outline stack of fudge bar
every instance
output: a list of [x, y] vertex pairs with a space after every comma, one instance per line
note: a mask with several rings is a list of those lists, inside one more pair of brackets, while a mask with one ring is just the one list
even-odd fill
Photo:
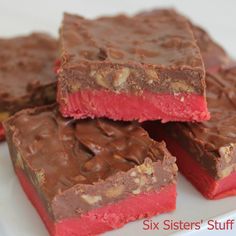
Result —
[[[236, 195], [236, 131], [234, 125], [236, 118], [236, 66], [221, 47], [214, 42], [207, 33], [173, 10], [161, 10], [143, 12], [131, 17], [121, 15], [90, 20], [75, 15], [65, 14], [60, 31], [59, 42], [46, 34], [35, 33], [28, 36], [0, 40], [0, 120], [3, 124], [14, 169], [26, 194], [39, 213], [51, 236], [68, 236], [95, 235], [118, 228], [131, 221], [175, 210], [176, 204], [176, 184], [177, 170], [176, 161], [181, 172], [208, 198], [213, 199]], [[0, 127], [0, 138], [4, 138], [4, 129]]]

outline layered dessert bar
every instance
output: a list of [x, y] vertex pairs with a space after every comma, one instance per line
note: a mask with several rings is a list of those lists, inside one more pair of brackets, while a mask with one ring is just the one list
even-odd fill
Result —
[[163, 139], [167, 142], [167, 146], [171, 153], [177, 157], [177, 163], [180, 170], [204, 196], [210, 199], [217, 199], [229, 196], [236, 195], [236, 130], [235, 126], [236, 122], [236, 67], [225, 69], [221, 69], [215, 75], [208, 73], [206, 78], [207, 86], [207, 99], [211, 116], [211, 120], [203, 123], [170, 123], [165, 125], [150, 123], [145, 125], [153, 138], [157, 137]]
[[190, 23], [191, 24], [194, 35], [197, 41], [197, 45], [199, 46], [203, 59], [206, 71], [208, 71], [212, 73], [217, 72], [220, 68], [228, 65], [232, 63], [232, 59], [230, 58], [222, 47], [212, 39], [210, 35], [203, 29], [197, 26]]
[[200, 121], [209, 119], [205, 98], [205, 73], [201, 55], [192, 31], [187, 20], [173, 10], [159, 10], [151, 12], [146, 12], [130, 17], [123, 15], [111, 17], [101, 17], [92, 21], [76, 15], [65, 14], [60, 33], [61, 66], [58, 71], [59, 82], [57, 99], [60, 106], [61, 113], [66, 117], [82, 118], [91, 117], [106, 117], [115, 120], [136, 120], [140, 121], [160, 119], [164, 122], [169, 121]]
[[151, 139], [145, 130], [135, 123], [125, 123], [102, 119], [93, 119], [76, 120], [69, 118], [63, 118], [56, 107], [44, 107], [24, 110], [17, 113], [4, 122], [10, 152], [14, 168], [24, 190], [30, 200], [37, 210], [51, 235], [56, 236], [72, 236], [95, 235], [110, 230], [118, 228], [131, 221], [174, 210], [176, 202], [176, 181], [177, 167], [175, 163], [175, 159], [167, 150], [163, 141], [159, 143]]
[[0, 57], [1, 61], [0, 68], [0, 140], [4, 138], [3, 129], [1, 123], [4, 120], [10, 115], [23, 108], [46, 104], [55, 101], [55, 87], [56, 77], [53, 71], [53, 66], [57, 55], [58, 43], [56, 40], [45, 34], [39, 33], [34, 33], [27, 36], [0, 39]]

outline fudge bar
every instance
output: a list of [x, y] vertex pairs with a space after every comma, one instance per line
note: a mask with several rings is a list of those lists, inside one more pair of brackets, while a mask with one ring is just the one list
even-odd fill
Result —
[[[0, 123], [4, 120], [10, 115], [23, 108], [52, 103], [55, 99], [55, 87], [56, 77], [53, 71], [53, 66], [57, 55], [58, 43], [56, 40], [45, 34], [39, 33], [32, 33], [31, 35], [12, 38], [8, 38], [0, 39], [0, 57], [1, 61], [0, 68]], [[2, 125], [0, 124], [0, 139], [4, 137]]]
[[10, 153], [14, 167], [22, 186], [32, 203], [38, 211], [50, 234], [54, 236], [73, 236], [94, 235], [120, 227], [129, 222], [138, 219], [174, 210], [176, 202], [176, 180], [177, 168], [174, 157], [170, 155], [163, 142], [159, 143], [149, 138], [148, 134], [137, 124], [116, 122], [103, 119], [93, 119], [76, 120], [69, 118], [63, 118], [56, 107], [50, 106], [24, 110], [17, 113], [4, 122]]
[[57, 73], [59, 78], [57, 99], [60, 106], [60, 112], [66, 117], [82, 118], [91, 117], [106, 117], [115, 120], [135, 120], [142, 121], [146, 120], [179, 121], [200, 121], [209, 119], [205, 98], [205, 73], [201, 56], [188, 21], [173, 10], [158, 10], [151, 12], [146, 12], [130, 17], [123, 15], [111, 17], [101, 17], [92, 21], [76, 15], [65, 14], [60, 33], [61, 66]]
[[219, 70], [217, 74], [208, 74], [206, 78], [207, 86], [207, 98], [209, 109], [211, 113], [211, 120], [201, 123], [172, 123], [164, 125], [150, 123], [145, 125], [153, 138], [158, 137], [167, 141], [167, 146], [171, 153], [177, 157], [177, 163], [180, 170], [204, 196], [210, 199], [217, 199], [229, 196], [236, 195], [236, 131], [235, 127], [236, 121], [236, 67]]
[[224, 49], [212, 39], [210, 35], [203, 29], [197, 26], [190, 23], [195, 37], [197, 41], [197, 45], [199, 46], [203, 59], [206, 71], [208, 71], [212, 73], [217, 72], [221, 67], [226, 66], [232, 63], [232, 59], [228, 56]]

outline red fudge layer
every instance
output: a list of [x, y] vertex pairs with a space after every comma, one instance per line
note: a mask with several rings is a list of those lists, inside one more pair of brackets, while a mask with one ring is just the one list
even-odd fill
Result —
[[210, 116], [207, 109], [207, 105], [204, 97], [196, 94], [179, 94], [175, 95], [165, 94], [155, 94], [146, 91], [140, 96], [123, 93], [116, 93], [104, 90], [86, 90], [69, 95], [66, 99], [60, 98], [60, 90], [58, 93], [58, 101], [60, 104], [60, 110], [64, 117], [73, 117], [79, 119], [89, 117], [108, 117], [114, 120], [137, 120], [140, 122], [147, 120], [155, 120], [160, 119], [164, 122], [173, 121], [199, 121], [208, 120]]
[[153, 125], [149, 123], [144, 123], [144, 127], [149, 131], [149, 135], [153, 138], [157, 140], [165, 140], [168, 149], [171, 153], [173, 155], [177, 158], [177, 165], [180, 171], [206, 198], [214, 200], [236, 195], [236, 171], [227, 176], [221, 179], [216, 179], [212, 177], [207, 170], [196, 161], [178, 142], [178, 141], [166, 134], [166, 131], [159, 125]]
[[132, 196], [127, 199], [119, 201], [118, 203], [112, 204], [105, 207], [95, 209], [81, 216], [82, 217], [64, 219], [55, 223], [48, 215], [39, 198], [37, 193], [34, 188], [28, 180], [22, 170], [17, 167], [15, 170], [22, 186], [29, 199], [37, 210], [48, 230], [51, 236], [77, 236], [94, 235], [102, 233], [106, 231], [122, 227], [125, 224], [140, 218], [149, 217], [166, 212], [173, 211], [176, 207], [176, 185], [172, 184], [163, 188], [159, 191], [146, 193], [142, 193], [136, 196]]
[[153, 137], [157, 136], [156, 131], [158, 134], [158, 138], [162, 137], [166, 141], [168, 149], [177, 159], [177, 164], [180, 171], [206, 198], [211, 199], [218, 199], [236, 195], [236, 172], [234, 172], [228, 176], [224, 178], [217, 180], [212, 177], [203, 166], [202, 166], [195, 160], [191, 156], [185, 149], [181, 147], [176, 140], [164, 134], [162, 129], [157, 128], [155, 131], [155, 128], [150, 131]]
[[217, 180], [212, 177], [202, 166], [189, 155], [187, 151], [180, 146], [174, 139], [168, 138], [168, 140], [164, 139], [167, 141], [170, 152], [177, 157], [177, 164], [182, 174], [208, 199], [218, 199], [230, 196], [236, 195], [236, 172], [234, 172], [228, 176], [224, 178]]
[[6, 140], [5, 139], [5, 135], [3, 127], [1, 121], [0, 124], [0, 141]]

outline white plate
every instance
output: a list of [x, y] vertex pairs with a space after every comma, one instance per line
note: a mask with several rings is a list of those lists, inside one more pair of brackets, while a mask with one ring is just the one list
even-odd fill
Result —
[[[48, 236], [47, 232], [39, 217], [22, 190], [18, 181], [13, 171], [6, 144], [0, 144], [0, 236]], [[164, 214], [151, 219], [155, 222], [159, 222], [162, 227], [164, 220], [185, 221], [190, 222], [203, 220], [201, 231], [196, 231], [197, 234], [204, 231], [204, 235], [225, 235], [226, 232], [230, 235], [235, 235], [236, 231], [236, 223], [233, 227], [233, 230], [227, 231], [210, 231], [205, 229], [204, 222], [208, 220], [217, 218], [218, 220], [236, 219], [236, 197], [227, 198], [223, 200], [211, 201], [205, 199], [181, 176], [179, 176], [178, 183], [178, 191], [177, 210], [172, 213]], [[159, 235], [163, 236], [178, 233], [176, 230], [162, 230], [161, 227], [157, 234], [157, 231], [147, 231], [143, 230], [144, 225], [142, 220], [136, 222], [130, 223], [121, 229], [110, 232], [105, 235], [109, 236], [128, 235], [134, 234], [137, 236], [142, 235]], [[195, 232], [188, 231], [187, 233], [195, 234]], [[182, 231], [180, 235], [184, 235]]]
[[[9, 36], [26, 33], [37, 30], [47, 31], [55, 35], [57, 35], [59, 25], [64, 11], [81, 14], [88, 17], [92, 17], [104, 14], [113, 14], [119, 12], [133, 13], [145, 9], [167, 6], [173, 6], [207, 29], [231, 54], [236, 56], [236, 24], [232, 24], [236, 21], [235, 8], [236, 10], [236, 1], [234, 0], [215, 0], [212, 6], [212, 1], [198, 0], [150, 0], [146, 1], [142, 0], [131, 0], [127, 1], [109, 0], [40, 0], [23, 0], [19, 1], [15, 0], [0, 0], [0, 34], [3, 36]], [[0, 236], [46, 236], [48, 235], [39, 217], [27, 199], [20, 186], [13, 172], [8, 153], [6, 144], [0, 144]], [[215, 201], [209, 201], [205, 199], [180, 175], [178, 183], [178, 193], [177, 210], [172, 213], [154, 217], [153, 220], [159, 222], [161, 227], [164, 220], [173, 220], [177, 221], [181, 220], [190, 222], [203, 220], [204, 221], [215, 218], [219, 220], [236, 219], [236, 197]], [[144, 231], [142, 221], [138, 221], [127, 225], [122, 229], [107, 233], [106, 235], [116, 236], [120, 235], [159, 235], [163, 236], [168, 235], [177, 234], [182, 236], [184, 232], [159, 230], [160, 231]], [[210, 235], [236, 235], [236, 224], [234, 224], [233, 230], [225, 231], [213, 231], [205, 230], [207, 224], [203, 223], [200, 231], [188, 231], [183, 235], [201, 235], [205, 236]]]

